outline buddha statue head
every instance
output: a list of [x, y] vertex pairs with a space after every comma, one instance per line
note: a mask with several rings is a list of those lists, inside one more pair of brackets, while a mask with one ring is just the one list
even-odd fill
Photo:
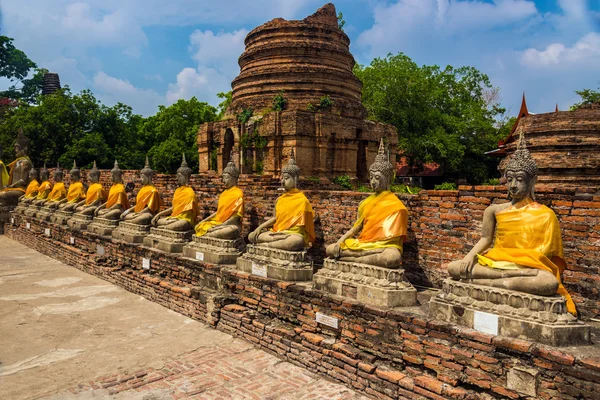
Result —
[[113, 184], [122, 183], [122, 172], [120, 168], [119, 167], [118, 162], [119, 161], [115, 160], [113, 168], [111, 171], [111, 177]]
[[227, 189], [237, 185], [240, 172], [236, 166], [233, 160], [233, 150], [231, 153], [230, 160], [227, 165], [224, 169], [222, 175], [222, 180], [224, 184]]
[[281, 184], [286, 192], [291, 190], [297, 188], [297, 182], [300, 175], [300, 169], [296, 163], [294, 152], [293, 148], [292, 150], [290, 158], [287, 163], [282, 169]]
[[536, 163], [527, 149], [525, 140], [522, 131], [518, 140], [517, 149], [510, 159], [506, 167], [505, 174], [507, 184], [508, 194], [514, 204], [528, 197], [534, 200], [534, 189], [537, 178], [538, 171]]
[[63, 171], [60, 167], [59, 163], [57, 163], [57, 166], [53, 173], [53, 177], [55, 182], [62, 182], [63, 178]]
[[15, 153], [17, 158], [26, 156], [28, 152], [29, 146], [29, 140], [24, 134], [22, 128], [19, 128], [19, 129], [16, 141], [14, 146], [15, 150]]
[[145, 164], [144, 168], [140, 171], [140, 176], [142, 181], [142, 185], [148, 185], [152, 183], [152, 178], [154, 173], [150, 166], [148, 156], [146, 156]]
[[31, 180], [37, 179], [38, 175], [37, 170], [32, 166], [28, 174], [30, 182]]
[[76, 161], [74, 159], [73, 167], [70, 171], [69, 173], [71, 181], [71, 182], [75, 182], [79, 181], [81, 177], [80, 172], [76, 165]]
[[49, 178], [49, 172], [46, 166], [46, 163], [44, 163], [44, 165], [42, 169], [40, 171], [40, 177], [41, 181], [47, 181]]
[[100, 172], [97, 167], [96, 161], [94, 160], [92, 169], [90, 171], [88, 175], [89, 180], [93, 183], [98, 183], [100, 176]]
[[182, 161], [181, 165], [177, 170], [177, 181], [179, 186], [188, 186], [192, 170], [189, 167], [187, 163], [185, 158], [185, 154], [183, 152], [182, 157]]
[[379, 150], [374, 162], [369, 169], [369, 173], [370, 185], [373, 191], [378, 192], [389, 190], [392, 181], [394, 177], [394, 166], [389, 162], [389, 157], [386, 153], [383, 137], [380, 141]]

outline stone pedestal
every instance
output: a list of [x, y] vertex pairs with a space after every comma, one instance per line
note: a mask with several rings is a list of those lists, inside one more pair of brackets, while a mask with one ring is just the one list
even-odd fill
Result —
[[306, 251], [287, 251], [275, 249], [258, 245], [247, 245], [246, 252], [241, 257], [237, 258], [236, 265], [237, 269], [257, 275], [287, 281], [309, 281], [312, 279], [313, 271], [312, 263], [306, 260]]
[[413, 306], [417, 304], [417, 290], [409, 283], [404, 281], [404, 269], [391, 269], [364, 264], [328, 259], [324, 259], [324, 266], [313, 277], [314, 288], [329, 293], [354, 299], [367, 304], [384, 307], [400, 307]]
[[50, 219], [54, 224], [61, 225], [66, 225], [67, 221], [72, 218], [73, 214], [73, 212], [69, 212], [59, 209], [52, 215]]
[[129, 222], [121, 221], [116, 229], [112, 230], [112, 237], [116, 239], [124, 241], [131, 244], [139, 244], [143, 243], [144, 239], [150, 232], [151, 225], [144, 225], [134, 224]]
[[36, 214], [35, 218], [36, 218], [41, 221], [44, 221], [49, 222], [52, 216], [57, 210], [55, 209], [50, 208], [46, 206], [44, 206], [39, 208], [39, 210]]
[[19, 202], [19, 204], [14, 208], [12, 212], [15, 214], [22, 215], [24, 215], [25, 212], [28, 208], [28, 206], [21, 202]]
[[37, 213], [40, 209], [40, 207], [36, 205], [31, 205], [24, 210], [24, 215], [27, 217], [31, 218], [35, 218], [37, 214]]
[[238, 257], [241, 256], [246, 246], [243, 238], [238, 238], [234, 240], [220, 239], [203, 236], [198, 236], [194, 235], [192, 242], [183, 247], [183, 252], [184, 256], [209, 263], [218, 264], [230, 264], [235, 265]]
[[[495, 288], [461, 282], [448, 279], [443, 282], [442, 290], [431, 299], [429, 307], [429, 316], [435, 319], [442, 320], [481, 330], [478, 321], [482, 321], [482, 326], [497, 326], [497, 332], [488, 332], [504, 336], [530, 340], [554, 346], [570, 346], [590, 344], [590, 327], [579, 321], [573, 316], [567, 312], [565, 299], [561, 295], [549, 296], [538, 296], [499, 288]], [[486, 321], [492, 321], [491, 325]]]
[[113, 231], [118, 227], [120, 221], [119, 219], [115, 220], [107, 219], [100, 217], [94, 217], [93, 221], [87, 226], [87, 231], [101, 236], [111, 236]]
[[181, 232], [173, 231], [163, 228], [158, 228], [152, 227], [150, 230], [150, 234], [143, 238], [143, 242], [144, 246], [158, 249], [170, 253], [181, 253], [185, 245], [191, 241], [194, 231], [192, 230]]
[[74, 230], [83, 231], [87, 230], [88, 225], [91, 224], [93, 220], [93, 216], [84, 215], [76, 213], [67, 221], [67, 225]]
[[16, 205], [2, 205], [4, 206], [0, 206], [0, 234], [4, 234], [4, 226], [5, 224], [10, 222], [10, 213], [14, 210], [15, 206]]

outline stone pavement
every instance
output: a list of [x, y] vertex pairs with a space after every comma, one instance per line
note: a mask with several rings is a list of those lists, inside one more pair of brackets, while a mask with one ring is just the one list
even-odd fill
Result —
[[101, 280], [45, 256], [0, 235], [0, 399], [123, 399], [156, 400], [185, 398], [206, 399], [368, 399], [344, 386], [327, 380], [254, 347], [248, 343], [183, 316]]

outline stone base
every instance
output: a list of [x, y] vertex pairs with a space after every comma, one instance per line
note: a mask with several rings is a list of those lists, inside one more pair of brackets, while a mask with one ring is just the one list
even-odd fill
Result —
[[530, 340], [554, 346], [570, 346], [590, 344], [590, 327], [583, 323], [567, 312], [565, 299], [559, 295], [544, 297], [509, 290], [465, 283], [448, 279], [443, 282], [442, 290], [431, 299], [429, 307], [429, 316], [435, 319], [447, 321], [471, 328], [475, 328], [475, 316], [481, 313], [493, 314], [498, 320], [497, 335]]
[[40, 209], [40, 207], [35, 205], [31, 205], [24, 210], [24, 215], [27, 217], [31, 218], [35, 218], [37, 214], [37, 213]]
[[14, 205], [6, 205], [4, 206], [0, 206], [0, 234], [4, 234], [4, 226], [5, 224], [10, 222], [10, 217], [11, 219], [10, 213], [14, 210], [16, 206]]
[[235, 265], [238, 257], [241, 256], [246, 246], [244, 240], [240, 238], [234, 240], [220, 239], [203, 236], [199, 236], [193, 235], [193, 242], [186, 245], [183, 249], [184, 256], [214, 264], [228, 264]]
[[112, 237], [119, 240], [132, 244], [139, 244], [143, 243], [144, 238], [150, 233], [150, 225], [144, 225], [134, 224], [129, 222], [121, 221], [116, 229], [112, 230]]
[[358, 300], [363, 303], [382, 307], [402, 307], [413, 306], [417, 304], [417, 290], [409, 283], [404, 281], [404, 269], [389, 269], [365, 264], [334, 260], [329, 258], [324, 260], [324, 266], [313, 277], [314, 288], [329, 293]]
[[143, 238], [143, 242], [144, 246], [158, 249], [170, 253], [181, 253], [185, 245], [191, 241], [194, 231], [192, 230], [181, 232], [173, 231], [162, 228], [151, 227], [150, 230], [150, 234]]
[[83, 231], [87, 230], [88, 225], [92, 223], [93, 219], [93, 216], [89, 216], [75, 213], [76, 214], [73, 214], [72, 218], [67, 221], [67, 225], [74, 230]]
[[51, 218], [53, 215], [57, 210], [56, 209], [52, 209], [48, 207], [44, 206], [45, 207], [40, 207], [39, 211], [36, 213], [35, 218], [39, 220], [40, 221], [50, 222]]
[[25, 211], [28, 209], [28, 205], [26, 205], [21, 202], [19, 202], [19, 204], [14, 208], [13, 213], [16, 214], [20, 215], [24, 215]]
[[269, 248], [258, 245], [247, 245], [246, 252], [241, 257], [237, 258], [236, 265], [237, 269], [258, 275], [286, 281], [309, 281], [312, 279], [313, 271], [312, 263], [306, 261], [306, 251], [287, 251]]
[[59, 209], [52, 215], [50, 219], [54, 224], [61, 225], [65, 225], [69, 219], [71, 219], [73, 215], [73, 212], [69, 212], [65, 211]]
[[113, 231], [118, 227], [120, 220], [112, 220], [99, 217], [95, 217], [91, 223], [87, 227], [87, 231], [101, 236], [111, 236]]

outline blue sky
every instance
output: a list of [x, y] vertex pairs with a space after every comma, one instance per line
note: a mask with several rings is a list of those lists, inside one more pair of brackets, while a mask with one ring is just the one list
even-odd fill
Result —
[[[155, 113], [159, 104], [170, 105], [178, 99], [194, 96], [215, 105], [219, 102], [216, 93], [229, 90], [231, 81], [239, 72], [237, 59], [244, 49], [244, 36], [255, 27], [274, 18], [302, 19], [324, 4], [323, 0], [224, 0], [220, 2], [199, 0], [0, 0], [0, 33], [15, 38], [14, 43], [40, 66], [59, 73], [63, 84], [67, 84], [76, 92], [89, 87], [104, 104], [112, 105], [119, 101], [131, 105], [135, 112], [148, 116]], [[375, 57], [383, 57], [389, 53], [403, 52], [419, 64], [475, 66], [490, 77], [493, 85], [499, 87], [501, 104], [513, 115], [518, 111], [522, 92], [526, 93], [529, 109], [533, 112], [553, 111], [556, 103], [564, 110], [579, 99], [574, 90], [600, 87], [600, 0], [341, 0], [334, 3], [346, 21], [345, 30], [351, 40], [351, 51], [358, 63], [367, 64]]]

